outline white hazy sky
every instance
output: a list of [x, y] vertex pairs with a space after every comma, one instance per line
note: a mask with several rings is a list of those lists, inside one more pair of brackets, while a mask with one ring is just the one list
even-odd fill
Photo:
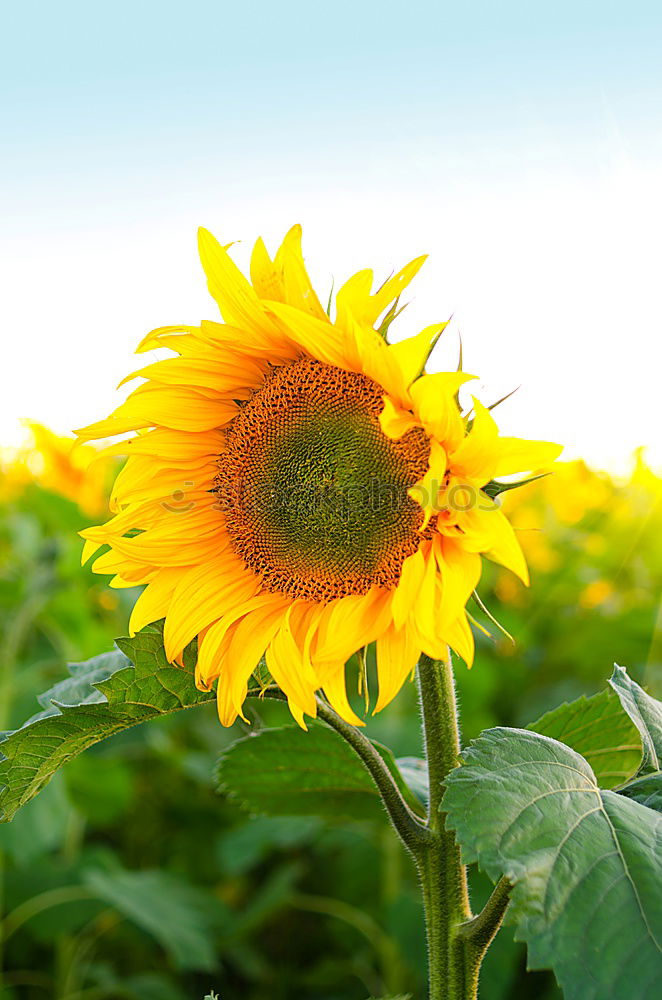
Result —
[[487, 402], [521, 384], [516, 396], [497, 411], [505, 432], [562, 441], [568, 455], [623, 470], [634, 447], [647, 444], [653, 464], [662, 465], [658, 412], [660, 392], [660, 234], [662, 230], [662, 6], [651, 3], [487, 3], [356, 4], [344, 0], [331, 6], [203, 3], [117, 3], [104, 10], [77, 3], [15, 5], [8, 13], [7, 55], [0, 70], [3, 99], [0, 124], [0, 277], [4, 362], [0, 387], [0, 444], [21, 439], [20, 417], [36, 418], [63, 432], [100, 418], [121, 401], [114, 386], [137, 363], [131, 352], [147, 329], [217, 316], [196, 258], [195, 232], [202, 223], [226, 243], [237, 239], [240, 261], [260, 233], [272, 247], [295, 220], [304, 225], [304, 251], [322, 296], [356, 269], [372, 265], [380, 278], [422, 251], [431, 257], [411, 289], [412, 304], [399, 322], [402, 334], [455, 314], [439, 350], [438, 367], [455, 367], [458, 331], [462, 332], [466, 369], [480, 376]]

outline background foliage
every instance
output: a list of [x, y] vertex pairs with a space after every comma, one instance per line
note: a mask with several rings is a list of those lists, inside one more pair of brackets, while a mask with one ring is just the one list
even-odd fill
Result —
[[[6, 1000], [133, 998], [140, 1000], [190, 1000], [214, 990], [222, 1000], [350, 1000], [424, 993], [425, 969], [422, 918], [412, 866], [380, 817], [363, 807], [354, 818], [250, 817], [240, 803], [217, 794], [213, 778], [220, 752], [248, 731], [243, 724], [228, 732], [219, 727], [212, 704], [128, 730], [75, 759], [8, 825], [0, 826], [0, 963]], [[533, 585], [527, 592], [507, 573], [491, 567], [480, 586], [482, 599], [516, 641], [501, 635], [477, 607], [474, 615], [493, 635], [479, 635], [475, 668], [457, 667], [465, 742], [493, 725], [524, 726], [562, 702], [603, 690], [614, 660], [627, 665], [632, 676], [660, 698], [659, 574], [662, 563], [662, 485], [637, 455], [629, 482], [617, 482], [578, 463], [561, 464], [554, 475], [504, 497], [504, 507], [517, 527], [532, 568]], [[35, 696], [66, 677], [65, 664], [111, 649], [113, 637], [124, 634], [134, 591], [115, 591], [81, 567], [76, 531], [102, 514], [110, 469], [98, 463], [86, 473], [91, 454], [36, 428], [34, 448], [4, 463], [0, 494], [0, 730], [16, 727], [39, 709]], [[507, 926], [487, 956], [482, 979], [482, 1000], [556, 1000], [560, 995], [550, 974], [525, 972], [525, 952]], [[410, 685], [387, 711], [369, 723], [369, 735], [391, 746], [398, 758], [421, 753], [414, 689]], [[251, 702], [255, 726], [269, 727], [291, 721], [281, 704]], [[487, 879], [473, 879], [476, 906], [488, 893]]]

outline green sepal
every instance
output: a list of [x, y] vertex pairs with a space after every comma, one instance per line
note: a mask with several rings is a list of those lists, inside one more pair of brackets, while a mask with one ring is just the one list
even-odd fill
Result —
[[500, 482], [496, 480], [492, 480], [482, 487], [482, 491], [493, 499], [505, 492], [525, 486], [535, 481], [544, 478], [552, 473], [542, 473], [516, 482], [508, 483]]

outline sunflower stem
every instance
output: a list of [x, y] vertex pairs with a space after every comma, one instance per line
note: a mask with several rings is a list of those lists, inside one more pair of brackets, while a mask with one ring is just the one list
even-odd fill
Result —
[[[392, 824], [405, 846], [416, 857], [433, 841], [433, 834], [413, 813], [404, 799], [389, 768], [373, 744], [359, 729], [344, 720], [322, 699], [317, 698], [317, 717], [336, 731], [350, 746], [359, 757], [371, 776], [377, 787]], [[285, 701], [286, 697], [278, 688], [270, 686], [261, 691], [261, 696]]]
[[451, 661], [435, 661], [423, 654], [419, 663], [418, 674], [424, 741], [429, 781], [428, 827], [433, 841], [418, 853], [417, 862], [422, 887], [428, 946], [429, 1000], [475, 1000], [477, 994], [478, 972], [482, 956], [469, 940], [460, 934], [460, 928], [471, 920], [466, 868], [462, 863], [459, 848], [451, 831], [446, 830], [440, 809], [446, 776], [457, 766], [460, 749], [458, 715]]

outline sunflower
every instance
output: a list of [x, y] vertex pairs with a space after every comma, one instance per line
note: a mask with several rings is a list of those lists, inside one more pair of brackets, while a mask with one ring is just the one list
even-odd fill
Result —
[[425, 373], [425, 365], [445, 322], [392, 345], [384, 337], [402, 293], [426, 258], [416, 258], [374, 292], [372, 271], [357, 272], [336, 294], [334, 320], [326, 314], [309, 280], [301, 253], [301, 227], [292, 228], [272, 260], [261, 239], [254, 245], [248, 282], [224, 248], [204, 229], [199, 236], [201, 261], [223, 321], [156, 329], [141, 342], [137, 352], [166, 347], [176, 355], [142, 367], [127, 379], [144, 379], [110, 416], [77, 432], [84, 441], [136, 432], [105, 452], [129, 456], [113, 487], [110, 522], [84, 531], [84, 561], [104, 545], [110, 547], [92, 564], [95, 571], [114, 575], [114, 587], [146, 585], [130, 617], [131, 632], [164, 618], [164, 646], [169, 662], [180, 662], [185, 646], [198, 637], [197, 685], [208, 691], [216, 681], [220, 722], [229, 726], [241, 713], [251, 676], [263, 658], [273, 679], [286, 695], [293, 717], [305, 727], [304, 715], [315, 717], [318, 691], [347, 722], [362, 724], [346, 697], [345, 665], [354, 653], [375, 642], [379, 691], [375, 711], [392, 701], [422, 654], [445, 658], [449, 646], [470, 665], [475, 648], [465, 605], [479, 582], [482, 555], [504, 565], [527, 583], [527, 569], [515, 533], [489, 492], [495, 477], [537, 469], [553, 462], [561, 448], [548, 443], [501, 437], [489, 409], [474, 398], [470, 415], [461, 415], [458, 390], [474, 377], [460, 372]]
[[107, 506], [107, 485], [110, 477], [107, 463], [98, 462], [98, 450], [91, 446], [76, 446], [76, 441], [72, 438], [60, 436], [39, 422], [26, 419], [22, 422], [29, 432], [29, 440], [17, 449], [0, 449], [0, 501], [19, 495], [29, 484], [34, 483], [47, 490], [75, 502], [82, 511], [92, 517], [100, 516]]

